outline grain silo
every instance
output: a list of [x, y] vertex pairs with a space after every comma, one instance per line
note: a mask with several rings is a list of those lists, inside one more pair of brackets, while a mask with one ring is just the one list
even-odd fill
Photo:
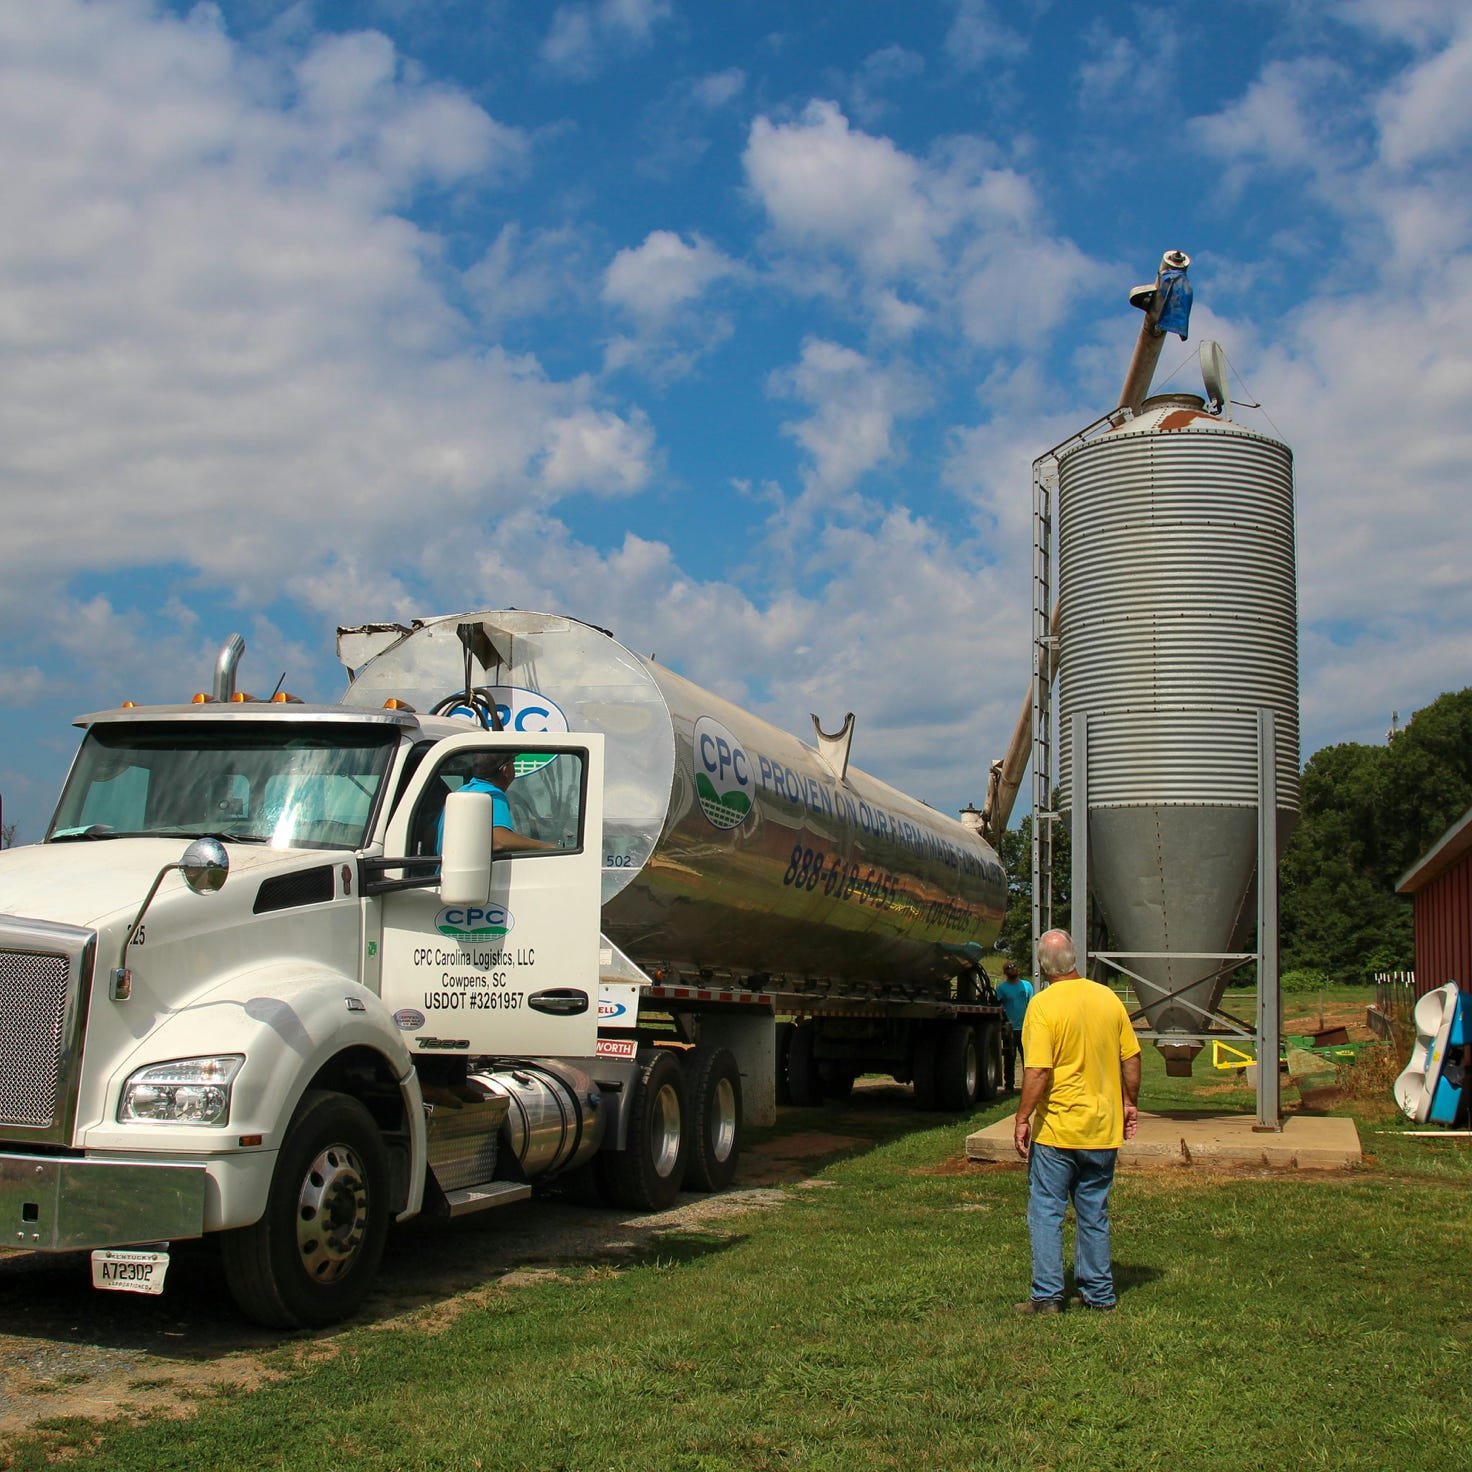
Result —
[[1087, 730], [1086, 791], [1089, 886], [1118, 953], [1129, 953], [1136, 992], [1174, 1071], [1187, 1071], [1233, 967], [1220, 958], [1243, 950], [1252, 934], [1259, 840], [1260, 712], [1271, 711], [1276, 750], [1273, 768], [1278, 849], [1290, 835], [1298, 810], [1298, 680], [1292, 456], [1285, 444], [1211, 412], [1200, 397], [1170, 393], [1145, 400], [1135, 415], [1119, 414], [1107, 432], [1063, 451], [1058, 458], [1058, 714], [1060, 799], [1077, 841], [1079, 814], [1072, 812], [1076, 730]]

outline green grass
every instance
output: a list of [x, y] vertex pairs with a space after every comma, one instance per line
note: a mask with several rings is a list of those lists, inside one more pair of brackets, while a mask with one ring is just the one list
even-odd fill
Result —
[[[644, 1261], [498, 1292], [445, 1325], [348, 1328], [301, 1357], [290, 1343], [268, 1355], [284, 1379], [202, 1403], [189, 1421], [105, 1426], [62, 1423], [12, 1449], [14, 1468], [34, 1468], [65, 1449], [69, 1465], [130, 1469], [623, 1469], [1025, 1469], [1460, 1469], [1472, 1423], [1472, 1378], [1466, 1374], [1466, 1205], [1472, 1158], [1462, 1141], [1411, 1141], [1384, 1119], [1360, 1123], [1371, 1166], [1340, 1175], [1124, 1171], [1112, 1199], [1120, 1312], [1031, 1320], [1013, 1314], [1028, 1282], [1024, 1173], [1012, 1167], [962, 1167], [964, 1134], [1010, 1111], [1002, 1102], [973, 1116], [906, 1125], [876, 1111], [785, 1111], [778, 1131], [832, 1129], [870, 1142], [821, 1174], [827, 1189], [792, 1189], [784, 1206], [665, 1235]], [[1163, 1077], [1148, 1050], [1143, 1104], [1170, 1108], [1188, 1089]]]

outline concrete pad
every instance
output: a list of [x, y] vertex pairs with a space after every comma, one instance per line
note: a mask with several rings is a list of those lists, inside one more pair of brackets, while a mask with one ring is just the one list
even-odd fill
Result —
[[[1333, 1116], [1287, 1116], [1280, 1132], [1257, 1133], [1254, 1115], [1214, 1115], [1202, 1113], [1140, 1114], [1137, 1135], [1120, 1150], [1120, 1165], [1148, 1167], [1192, 1165], [1227, 1167], [1258, 1165], [1284, 1169], [1341, 1169], [1362, 1163], [1358, 1132], [1352, 1119]], [[1021, 1164], [1013, 1144], [1013, 1118], [1009, 1116], [967, 1137], [966, 1154], [971, 1160]]]

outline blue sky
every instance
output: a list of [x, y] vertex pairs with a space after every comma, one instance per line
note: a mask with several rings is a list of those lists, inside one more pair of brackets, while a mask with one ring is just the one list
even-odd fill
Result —
[[0, 7], [0, 483], [7, 533], [0, 545], [0, 797], [21, 841], [39, 838], [73, 746], [72, 715], [123, 700], [177, 699], [207, 684], [216, 649], [233, 629], [248, 639], [243, 684], [333, 698], [335, 625], [509, 604], [571, 612], [794, 731], [856, 711], [855, 763], [946, 810], [982, 797], [987, 764], [1004, 748], [1029, 671], [1031, 459], [1113, 405], [1139, 322], [1125, 296], [1171, 247], [1193, 255], [1192, 342], [1169, 340], [1156, 381], [1195, 390], [1197, 341], [1220, 339], [1235, 371], [1240, 418], [1289, 442], [1297, 461], [1304, 755], [1335, 740], [1381, 740], [1389, 722], [1470, 681], [1472, 524], [1464, 508], [1472, 445], [1472, 7], [1433, 0], [1256, 1], [1190, 10], [1052, 0], [799, 4], [702, 0], [366, 0], [353, 4], [51, 0]]

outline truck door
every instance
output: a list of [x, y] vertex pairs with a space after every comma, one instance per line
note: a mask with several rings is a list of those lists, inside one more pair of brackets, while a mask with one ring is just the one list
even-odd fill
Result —
[[[482, 905], [444, 905], [437, 884], [382, 894], [381, 994], [413, 1052], [423, 1055], [592, 1056], [597, 1046], [603, 769], [602, 734], [517, 734], [477, 732], [443, 741], [426, 757], [389, 824], [385, 852], [395, 855], [437, 854], [439, 816], [446, 794], [468, 784], [473, 792], [500, 786], [489, 894]], [[514, 759], [514, 776], [498, 764]]]

